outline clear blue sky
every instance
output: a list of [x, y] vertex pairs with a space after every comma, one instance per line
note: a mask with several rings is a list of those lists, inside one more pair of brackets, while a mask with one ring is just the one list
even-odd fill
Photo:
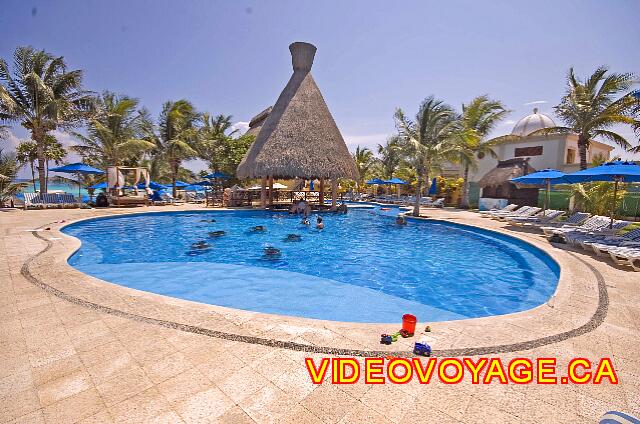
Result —
[[[640, 56], [636, 47], [640, 44], [640, 1], [372, 1], [41, 1], [0, 1], [0, 56], [8, 60], [17, 45], [31, 45], [65, 57], [70, 67], [84, 69], [86, 88], [96, 91], [109, 90], [137, 97], [155, 115], [165, 100], [187, 98], [203, 111], [233, 115], [235, 121], [244, 122], [274, 102], [292, 73], [288, 45], [293, 41], [309, 41], [318, 47], [313, 72], [337, 123], [351, 148], [358, 144], [374, 146], [394, 131], [392, 113], [399, 106], [413, 115], [422, 99], [432, 93], [457, 107], [477, 95], [486, 93], [504, 102], [513, 112], [496, 133], [508, 133], [516, 120], [530, 112], [533, 106], [525, 103], [540, 101], [541, 112], [550, 113], [563, 93], [566, 70], [573, 65], [579, 75], [586, 75], [603, 63], [615, 71], [640, 73]], [[17, 137], [26, 136], [21, 130], [16, 130]]]

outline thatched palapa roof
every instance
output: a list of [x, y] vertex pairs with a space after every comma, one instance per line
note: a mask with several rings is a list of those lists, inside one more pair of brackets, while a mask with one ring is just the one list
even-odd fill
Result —
[[482, 177], [478, 183], [480, 187], [498, 186], [514, 178], [529, 174], [537, 171], [528, 164], [528, 158], [515, 158], [510, 160], [499, 161], [497, 166]]
[[262, 111], [251, 119], [249, 123], [249, 128], [245, 134], [246, 135], [252, 135], [257, 137], [266, 119], [271, 112], [274, 107], [270, 106]]
[[270, 176], [277, 178], [302, 178], [306, 179], [325, 178], [347, 178], [356, 179], [358, 174], [354, 161], [326, 104], [310, 72], [316, 50], [315, 46], [308, 43], [296, 42], [289, 46], [291, 53], [294, 72], [263, 124], [256, 139], [238, 167], [237, 174], [239, 178], [254, 178]]

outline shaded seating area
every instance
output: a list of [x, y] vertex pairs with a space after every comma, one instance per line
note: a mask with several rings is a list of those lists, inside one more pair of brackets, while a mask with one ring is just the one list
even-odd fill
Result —
[[42, 194], [36, 193], [24, 193], [24, 209], [43, 208], [55, 208], [78, 207], [82, 207], [82, 202], [74, 196], [70, 194], [54, 193], [46, 193]]
[[[358, 179], [358, 171], [341, 134], [310, 72], [316, 51], [316, 47], [308, 43], [296, 42], [289, 46], [292, 58], [293, 74], [271, 110], [266, 117], [254, 142], [238, 167], [237, 176], [241, 179], [260, 179], [260, 204], [261, 208], [274, 207], [281, 207], [299, 200], [304, 200], [318, 208], [324, 208], [327, 195], [325, 187], [330, 180], [331, 207], [337, 207], [338, 178]], [[318, 191], [298, 191], [280, 192], [274, 189], [274, 179], [319, 180]]]
[[[107, 195], [111, 206], [121, 207], [128, 206], [139, 206], [141, 205], [148, 206], [150, 202], [149, 196], [153, 194], [149, 186], [150, 182], [149, 172], [147, 168], [139, 167], [127, 167], [113, 166], [107, 168]], [[133, 176], [133, 181], [130, 185], [126, 183], [126, 176]], [[142, 179], [144, 183], [140, 185]]]

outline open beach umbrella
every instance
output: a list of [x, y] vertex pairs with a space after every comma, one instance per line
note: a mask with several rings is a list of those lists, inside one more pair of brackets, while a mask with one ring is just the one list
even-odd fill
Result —
[[614, 194], [611, 209], [611, 217], [610, 228], [612, 228], [614, 218], [618, 187], [619, 183], [640, 182], [640, 166], [632, 162], [620, 161], [608, 162], [602, 165], [568, 174], [564, 178], [571, 183], [598, 182], [614, 182]]
[[567, 175], [560, 171], [553, 169], [545, 169], [519, 177], [509, 180], [512, 182], [518, 184], [545, 185], [546, 187], [546, 194], [543, 209], [543, 215], [545, 215], [550, 202], [550, 189], [552, 184], [566, 184], [569, 182], [563, 178]]
[[191, 184], [178, 180], [175, 182], [175, 186], [178, 188], [183, 188], [188, 186], [191, 185]]
[[210, 181], [204, 180], [203, 181], [197, 182], [192, 184], [192, 185], [197, 186], [205, 187], [206, 186], [212, 186], [212, 183]]
[[96, 189], [107, 189], [107, 182], [100, 182], [102, 183], [98, 183], [87, 188]]
[[387, 184], [387, 182], [383, 180], [378, 178], [374, 178], [366, 182], [366, 184], [371, 185], [378, 185]]
[[[169, 188], [165, 185], [158, 183], [154, 181], [150, 181], [149, 184], [149, 188], [153, 189], [154, 190], [159, 190], [165, 189]], [[139, 183], [137, 186], [138, 189], [142, 189], [145, 188], [145, 183]]]
[[227, 179], [231, 178], [230, 176], [221, 172], [216, 171], [216, 172], [205, 175], [203, 178], [210, 179]]
[[396, 177], [395, 177], [389, 180], [385, 180], [384, 183], [392, 185], [397, 185], [398, 187], [397, 192], [398, 190], [398, 197], [400, 197], [400, 185], [404, 185], [408, 183]]
[[80, 174], [105, 174], [105, 171], [92, 167], [83, 163], [74, 163], [63, 166], [54, 168], [49, 168], [49, 171], [56, 172], [76, 174], [78, 179], [78, 194], [81, 198], [81, 189]]

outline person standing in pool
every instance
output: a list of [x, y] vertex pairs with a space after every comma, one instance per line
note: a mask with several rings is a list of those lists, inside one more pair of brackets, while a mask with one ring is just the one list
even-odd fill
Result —
[[324, 225], [322, 217], [318, 216], [317, 219], [316, 229], [320, 230], [324, 229]]

